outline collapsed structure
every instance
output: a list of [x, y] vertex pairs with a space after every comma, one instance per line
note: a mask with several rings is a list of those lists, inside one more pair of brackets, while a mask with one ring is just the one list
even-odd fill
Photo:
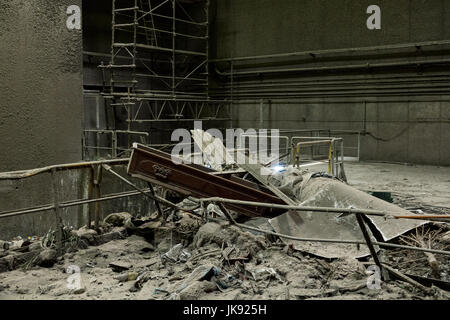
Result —
[[[299, 260], [298, 265], [313, 262], [315, 270], [321, 264], [327, 271], [335, 268], [358, 284], [335, 283], [327, 276], [319, 276], [329, 289], [294, 286], [293, 298], [316, 298], [363, 291], [368, 288], [364, 265], [356, 259], [363, 259], [368, 266], [373, 265], [379, 267], [379, 281], [402, 280], [426, 297], [446, 299], [445, 292], [440, 290], [450, 288], [445, 278], [446, 266], [441, 269], [441, 264], [450, 254], [444, 245], [437, 249], [424, 244], [442, 231], [423, 233], [425, 225], [435, 223], [436, 216], [413, 213], [349, 186], [341, 179], [326, 172], [315, 172], [292, 166], [280, 168], [273, 159], [264, 165], [253, 161], [241, 150], [227, 150], [220, 140], [201, 130], [192, 131], [193, 139], [201, 150], [205, 166], [190, 163], [188, 159], [174, 159], [174, 156], [135, 142], [127, 170], [128, 175], [148, 183], [149, 189], [142, 189], [112, 168], [113, 163], [102, 163], [101, 168], [132, 187], [155, 204], [156, 216], [138, 218], [126, 213], [110, 215], [100, 222], [97, 215], [95, 223], [77, 231], [70, 231], [59, 222], [59, 227], [39, 241], [32, 239], [15, 244], [11, 249], [6, 241], [0, 262], [0, 271], [12, 270], [21, 265], [29, 268], [36, 264], [47, 268], [78, 261], [93, 269], [100, 278], [106, 268], [117, 274], [111, 281], [121, 284], [132, 281], [127, 294], [133, 294], [135, 298], [190, 299], [205, 298], [211, 294], [230, 299], [229, 292], [249, 294], [247, 284], [260, 287], [266, 281], [276, 281], [275, 289], [284, 288], [284, 298], [290, 299], [289, 280], [299, 271], [298, 266], [292, 266], [292, 271], [283, 271], [286, 266], [274, 268], [259, 264], [278, 265], [267, 252], [273, 247], [284, 247], [283, 254]], [[413, 250], [427, 258], [432, 277], [405, 275], [384, 260], [395, 250]], [[399, 243], [398, 238], [422, 227], [422, 238], [414, 240], [421, 246]], [[49, 289], [44, 293], [63, 297], [72, 294], [92, 294], [92, 282], [88, 289], [84, 287], [62, 292]], [[112, 252], [109, 248], [101, 260], [88, 254], [91, 245], [101, 248], [117, 247]], [[119, 253], [123, 241], [139, 251], [128, 255]], [[178, 195], [178, 204], [167, 199], [167, 189]], [[35, 173], [18, 172], [7, 174], [4, 178], [30, 175]], [[264, 292], [253, 287], [251, 298]], [[153, 286], [163, 278], [163, 288]], [[0, 286], [1, 291], [9, 291], [10, 285]], [[168, 274], [160, 275], [160, 269], [168, 269]], [[37, 209], [6, 213], [19, 214]], [[242, 163], [236, 161], [238, 155], [246, 161]], [[436, 259], [435, 254], [440, 255], [444, 260]], [[149, 286], [153, 288], [151, 293], [145, 290]], [[335, 281], [345, 281], [345, 276]], [[64, 269], [69, 274], [74, 270]], [[449, 216], [438, 216], [442, 220]], [[173, 274], [184, 274], [178, 278]], [[58, 211], [58, 203], [53, 209]], [[393, 251], [383, 251], [390, 247]]]

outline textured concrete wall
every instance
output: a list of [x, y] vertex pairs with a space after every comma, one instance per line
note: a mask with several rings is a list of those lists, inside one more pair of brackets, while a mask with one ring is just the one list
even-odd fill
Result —
[[[366, 46], [446, 39], [450, 39], [450, 2], [446, 0], [380, 0], [376, 1], [366, 0], [218, 0], [214, 2], [215, 27], [215, 35], [216, 56], [221, 57], [257, 55], [319, 49], [329, 49]], [[366, 12], [367, 7], [374, 4], [380, 6], [382, 11], [382, 30], [367, 30], [366, 21], [369, 16]]]
[[0, 62], [1, 99], [0, 106], [0, 140], [2, 147], [0, 154], [0, 171], [24, 169], [51, 164], [76, 161], [81, 159], [82, 95], [82, 32], [78, 30], [68, 30], [66, 26], [67, 14], [67, 7], [71, 5], [81, 5], [81, 0], [48, 1], [44, 0], [4, 0], [0, 5]]
[[[288, 103], [281, 101], [272, 103], [264, 101], [263, 122], [263, 128], [296, 129], [321, 129], [366, 131], [371, 134], [361, 135], [361, 159], [441, 165], [450, 165], [450, 150], [448, 146], [450, 142], [450, 100], [446, 96], [428, 97], [412, 97], [407, 98], [381, 99], [377, 102], [364, 103], [355, 99], [339, 99], [332, 102], [326, 101], [316, 101]], [[234, 107], [234, 126], [244, 128], [260, 128], [260, 104], [248, 104], [244, 103]], [[357, 136], [344, 135], [344, 141], [347, 147], [357, 147]], [[351, 156], [356, 156], [355, 150], [347, 150], [346, 155]]]
[[[246, 99], [245, 81], [264, 84], [285, 81], [299, 81], [303, 85], [289, 102], [284, 101], [280, 95], [290, 90], [282, 87], [270, 88], [262, 92], [265, 99], [263, 117], [265, 127], [292, 129], [312, 129], [325, 128], [345, 130], [367, 130], [368, 134], [362, 138], [362, 159], [396, 161], [440, 165], [450, 165], [450, 153], [447, 147], [450, 143], [450, 116], [448, 64], [436, 67], [405, 67], [359, 70], [350, 72], [342, 70], [317, 73], [299, 72], [274, 76], [260, 75], [243, 79], [234, 78], [234, 100]], [[213, 2], [212, 41], [211, 45], [213, 58], [240, 57], [302, 51], [386, 45], [450, 39], [450, 2], [446, 0], [380, 0], [375, 2], [367, 0], [220, 0]], [[442, 46], [438, 49], [408, 50], [387, 50], [382, 53], [368, 52], [362, 54], [328, 55], [326, 59], [302, 57], [281, 60], [236, 62], [234, 72], [268, 68], [308, 68], [339, 65], [389, 63], [433, 59], [450, 59], [449, 46]], [[253, 127], [258, 128], [260, 123], [259, 99], [253, 95], [250, 99], [255, 101], [236, 103], [234, 110], [234, 126], [246, 128]], [[382, 30], [368, 30], [366, 26], [366, 8], [374, 3], [381, 7]], [[397, 76], [409, 79], [393, 94], [393, 89], [386, 85], [390, 80], [394, 87]], [[331, 85], [313, 85], [317, 82], [332, 81], [337, 89], [328, 89]], [[229, 66], [223, 63], [218, 65], [222, 72], [229, 71]], [[229, 80], [219, 86], [220, 90], [230, 84]], [[279, 90], [278, 95], [272, 94], [269, 90]], [[347, 92], [345, 99], [337, 97]], [[439, 78], [440, 83], [429, 80]], [[353, 82], [346, 86], [342, 81]], [[375, 78], [379, 83], [373, 85]]]
[[[49, 205], [54, 203], [51, 173], [44, 173], [39, 175], [20, 180], [0, 180], [0, 194], [1, 200], [0, 211], [14, 210], [39, 206]], [[10, 239], [19, 235], [23, 237], [36, 235], [41, 236], [48, 232], [50, 228], [54, 228], [56, 222], [54, 210], [32, 213], [24, 215], [0, 218], [0, 239]], [[57, 180], [59, 191], [59, 201], [63, 202], [88, 198], [88, 189], [90, 174], [88, 169], [77, 169], [57, 172]], [[100, 215], [102, 220], [108, 213], [126, 211], [136, 216], [144, 216], [153, 213], [155, 209], [153, 203], [140, 195], [100, 202]], [[87, 223], [89, 209], [87, 205], [72, 207], [61, 209], [61, 215], [64, 225], [79, 228]], [[110, 174], [103, 171], [101, 190], [102, 196], [134, 190]], [[126, 177], [126, 166], [115, 166], [114, 170]], [[147, 184], [137, 180], [130, 179], [141, 188], [146, 188]]]
[[[79, 161], [81, 157], [82, 99], [82, 30], [68, 30], [66, 26], [67, 15], [66, 11], [69, 5], [81, 5], [81, 0], [3, 0], [0, 4], [0, 97], [0, 171], [22, 170], [53, 164]], [[0, 181], [0, 211], [22, 208], [51, 202], [52, 196], [50, 180], [46, 175], [21, 181]], [[36, 213], [29, 216], [0, 220], [0, 238], [16, 235], [28, 235], [46, 230], [52, 226], [52, 215]], [[78, 185], [65, 186], [64, 193], [74, 199], [84, 194]], [[70, 224], [76, 224], [80, 217], [77, 213], [65, 220]], [[78, 177], [72, 177], [74, 183], [78, 181]]]

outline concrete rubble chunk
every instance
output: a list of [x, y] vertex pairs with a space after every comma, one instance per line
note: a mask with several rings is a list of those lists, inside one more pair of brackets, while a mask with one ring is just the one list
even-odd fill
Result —
[[84, 287], [79, 287], [81, 288], [74, 289], [72, 292], [73, 294], [78, 295], [82, 294], [86, 292], [86, 288]]
[[91, 229], [89, 229], [85, 226], [75, 232], [75, 233], [80, 239], [87, 240], [91, 245], [95, 240], [95, 236], [99, 235], [98, 234], [95, 230]]
[[441, 243], [442, 242], [446, 244], [450, 244], [450, 231], [446, 232], [446, 233], [442, 235], [441, 239]]
[[126, 271], [132, 268], [132, 264], [129, 263], [124, 261], [117, 260], [117, 261], [110, 262], [109, 265], [114, 272], [121, 272]]
[[120, 212], [122, 213], [114, 213], [110, 214], [104, 219], [104, 223], [107, 223], [112, 225], [118, 227], [124, 226], [127, 222], [128, 221], [132, 219], [132, 215], [130, 213], [124, 212]]
[[53, 249], [46, 249], [41, 252], [40, 253], [38, 257], [38, 264], [39, 266], [48, 268], [53, 266], [56, 263], [57, 259], [57, 251]]
[[42, 246], [40, 242], [38, 241], [36, 242], [32, 242], [34, 243], [30, 244], [29, 249], [29, 251], [34, 251], [41, 250], [42, 248]]

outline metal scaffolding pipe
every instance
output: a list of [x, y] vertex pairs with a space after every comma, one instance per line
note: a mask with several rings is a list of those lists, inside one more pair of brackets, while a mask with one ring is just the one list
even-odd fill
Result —
[[212, 59], [211, 62], [221, 62], [238, 61], [259, 60], [279, 58], [286, 58], [300, 56], [305, 56], [314, 57], [320, 55], [331, 54], [352, 53], [359, 52], [378, 51], [400, 49], [416, 48], [414, 49], [418, 50], [419, 48], [431, 46], [450, 45], [450, 40], [443, 40], [441, 41], [433, 41], [388, 45], [360, 47], [337, 49], [314, 50], [295, 52], [276, 54], [262, 55], [241, 57], [227, 58]]
[[263, 74], [303, 72], [309, 72], [332, 71], [345, 70], [364, 69], [390, 67], [415, 66], [421, 65], [438, 64], [446, 64], [450, 63], [450, 59], [437, 59], [433, 60], [428, 60], [413, 61], [403, 62], [379, 63], [372, 64], [368, 63], [364, 64], [340, 65], [330, 66], [299, 68], [268, 69], [264, 69], [248, 71], [234, 72], [235, 73], [227, 72], [220, 72], [217, 68], [215, 69], [219, 76], [231, 76], [235, 77], [244, 76], [255, 76]]

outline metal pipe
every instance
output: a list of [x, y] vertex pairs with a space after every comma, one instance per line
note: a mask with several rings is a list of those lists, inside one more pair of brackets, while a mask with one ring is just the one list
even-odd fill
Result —
[[[413, 93], [408, 96], [402, 95], [388, 95], [376, 97], [371, 96], [367, 97], [362, 97], [357, 95], [337, 96], [330, 96], [322, 95], [320, 100], [317, 100], [318, 95], [314, 96], [304, 96], [300, 98], [290, 96], [285, 98], [281, 97], [271, 97], [270, 100], [273, 104], [277, 103], [301, 105], [314, 103], [317, 104], [349, 104], [362, 103], [366, 100], [366, 103], [396, 103], [403, 102], [401, 103], [422, 102], [450, 102], [450, 92], [441, 92], [440, 96], [445, 96], [448, 98], [436, 98], [435, 95], [418, 95]], [[259, 105], [260, 101], [260, 98], [253, 98], [246, 98], [230, 100], [224, 100], [237, 105]], [[397, 97], [400, 99], [392, 99], [392, 97]], [[414, 96], [415, 98], [410, 98], [410, 96]]]
[[[413, 61], [403, 62], [381, 63], [369, 64], [371, 63], [361, 64], [345, 65], [331, 66], [300, 68], [271, 69], [265, 69], [240, 72], [236, 72], [232, 75], [235, 77], [246, 75], [247, 76], [255, 76], [263, 74], [272, 73], [302, 72], [332, 71], [337, 70], [343, 70], [364, 69], [388, 67], [413, 66], [435, 64], [450, 63], [450, 59], [437, 59], [433, 60], [427, 60]], [[225, 72], [220, 72], [216, 67], [216, 72], [221, 76], [229, 76], [232, 74]]]
[[[246, 87], [239, 85], [232, 89], [239, 93], [252, 93], [257, 94], [262, 93], [307, 92], [316, 92], [339, 91], [373, 90], [375, 89], [379, 90], [404, 89], [409, 89], [410, 91], [414, 89], [425, 89], [448, 88], [450, 85], [450, 79], [448, 80], [439, 82], [434, 85], [430, 85], [430, 83], [425, 81], [417, 81], [417, 84], [409, 83], [403, 83], [398, 85], [386, 84], [374, 84], [356, 83], [345, 85], [344, 84], [337, 86], [325, 86], [313, 83], [306, 85], [286, 85], [281, 83], [278, 85], [273, 85], [273, 88], [268, 89], [261, 85], [254, 85]], [[216, 94], [230, 95], [231, 88], [224, 88], [226, 89], [216, 88], [218, 89], [213, 89]]]
[[[424, 96], [429, 95], [435, 96], [438, 95], [449, 95], [448, 89], [442, 88], [444, 89], [439, 89], [417, 90], [413, 91], [406, 89], [398, 91], [389, 91], [381, 92], [375, 89], [373, 91], [361, 90], [343, 90], [331, 92], [306, 92], [302, 93], [294, 92], [287, 92], [274, 94], [258, 93], [251, 94], [239, 93], [234, 93], [235, 99], [233, 103], [238, 103], [243, 100], [247, 100], [253, 101], [261, 99], [261, 97], [272, 100], [275, 99], [279, 100], [288, 99], [325, 98], [361, 98], [369, 96], [370, 97], [392, 97], [396, 96], [401, 97], [405, 97], [412, 94]], [[220, 97], [227, 98], [223, 96], [216, 96], [216, 98]], [[341, 92], [346, 91], [348, 92]]]
[[369, 249], [372, 257], [375, 263], [380, 269], [383, 276], [383, 280], [386, 280], [385, 275], [384, 277], [383, 267], [380, 261], [375, 248], [373, 245], [372, 241], [364, 221], [364, 215], [362, 214], [356, 214], [356, 217], [361, 230], [363, 234], [364, 238]]
[[49, 172], [53, 169], [60, 170], [72, 169], [85, 168], [97, 165], [107, 164], [112, 165], [123, 165], [128, 164], [130, 158], [126, 158], [122, 159], [105, 160], [85, 162], [74, 163], [54, 165], [35, 169], [17, 171], [7, 172], [0, 173], [0, 180], [14, 180], [26, 178], [37, 175], [42, 173]]
[[155, 201], [157, 201], [169, 207], [174, 208], [179, 210], [190, 211], [192, 210], [185, 210], [184, 208], [180, 207], [173, 203], [161, 197], [155, 195], [155, 196], [146, 192], [142, 189], [137, 186], [130, 181], [123, 177], [119, 174], [112, 170], [112, 168], [106, 164], [102, 165], [104, 169], [112, 174], [145, 196]]
[[[86, 204], [90, 204], [98, 202], [111, 200], [139, 195], [141, 193], [134, 191], [125, 192], [112, 194], [95, 199], [88, 198], [88, 199], [73, 200], [62, 202], [60, 204], [60, 208], [67, 208]], [[49, 211], [55, 209], [54, 203], [46, 205], [24, 209], [15, 210], [2, 212], [0, 214], [0, 219], [9, 217], [22, 215], [32, 213]], [[149, 189], [145, 189], [144, 191], [149, 191]]]
[[[262, 233], [296, 241], [308, 242], [329, 243], [357, 244], [363, 244], [367, 245], [365, 241], [353, 240], [331, 239], [311, 238], [304, 238], [296, 237], [270, 231], [264, 230], [257, 228], [238, 223], [233, 219], [231, 215], [225, 213], [228, 220], [233, 224], [241, 228]], [[377, 245], [381, 247], [393, 248], [414, 250], [415, 251], [427, 252], [445, 255], [450, 255], [449, 251], [422, 248], [403, 245], [394, 244], [382, 242], [372, 241], [372, 244]]]
[[[397, 217], [401, 217], [401, 213], [390, 212], [377, 210], [365, 209], [333, 208], [335, 207], [321, 207], [299, 206], [282, 205], [269, 203], [265, 203], [245, 201], [215, 197], [211, 198], [206, 198], [200, 199], [200, 201], [207, 202], [216, 202], [234, 204], [242, 205], [247, 206], [252, 206], [269, 208], [290, 210], [295, 211], [306, 211], [328, 213], [336, 213], [359, 214], [363, 214], [371, 216], [379, 216], [393, 219]], [[428, 220], [423, 218], [422, 220]]]
[[[239, 88], [252, 87], [291, 86], [311, 86], [342, 85], [340, 84], [349, 85], [354, 85], [360, 83], [376, 83], [380, 82], [389, 84], [394, 83], [406, 83], [423, 81], [424, 82], [437, 82], [450, 81], [450, 78], [446, 75], [430, 75], [426, 77], [416, 75], [414, 76], [393, 76], [389, 77], [385, 76], [379, 77], [375, 77], [368, 79], [364, 77], [359, 78], [351, 77], [353, 78], [341, 77], [337, 80], [328, 80], [324, 78], [317, 80], [309, 78], [304, 80], [300, 79], [290, 80], [286, 79], [272, 80], [260, 80], [256, 81], [252, 80], [247, 80], [239, 82]], [[233, 87], [229, 84], [225, 83], [220, 87], [230, 89]]]
[[301, 56], [305, 56], [314, 57], [319, 55], [332, 54], [361, 52], [374, 51], [390, 50], [395, 49], [399, 49], [416, 48], [416, 50], [422, 47], [433, 46], [446, 45], [450, 45], [450, 40], [444, 40], [440, 41], [432, 41], [412, 43], [397, 44], [391, 45], [373, 46], [361, 47], [349, 48], [337, 49], [317, 50], [313, 50], [296, 52], [276, 54], [239, 57], [230, 58], [226, 58], [212, 59], [211, 62], [245, 61], [252, 60], [259, 60], [279, 58], [283, 58]]

